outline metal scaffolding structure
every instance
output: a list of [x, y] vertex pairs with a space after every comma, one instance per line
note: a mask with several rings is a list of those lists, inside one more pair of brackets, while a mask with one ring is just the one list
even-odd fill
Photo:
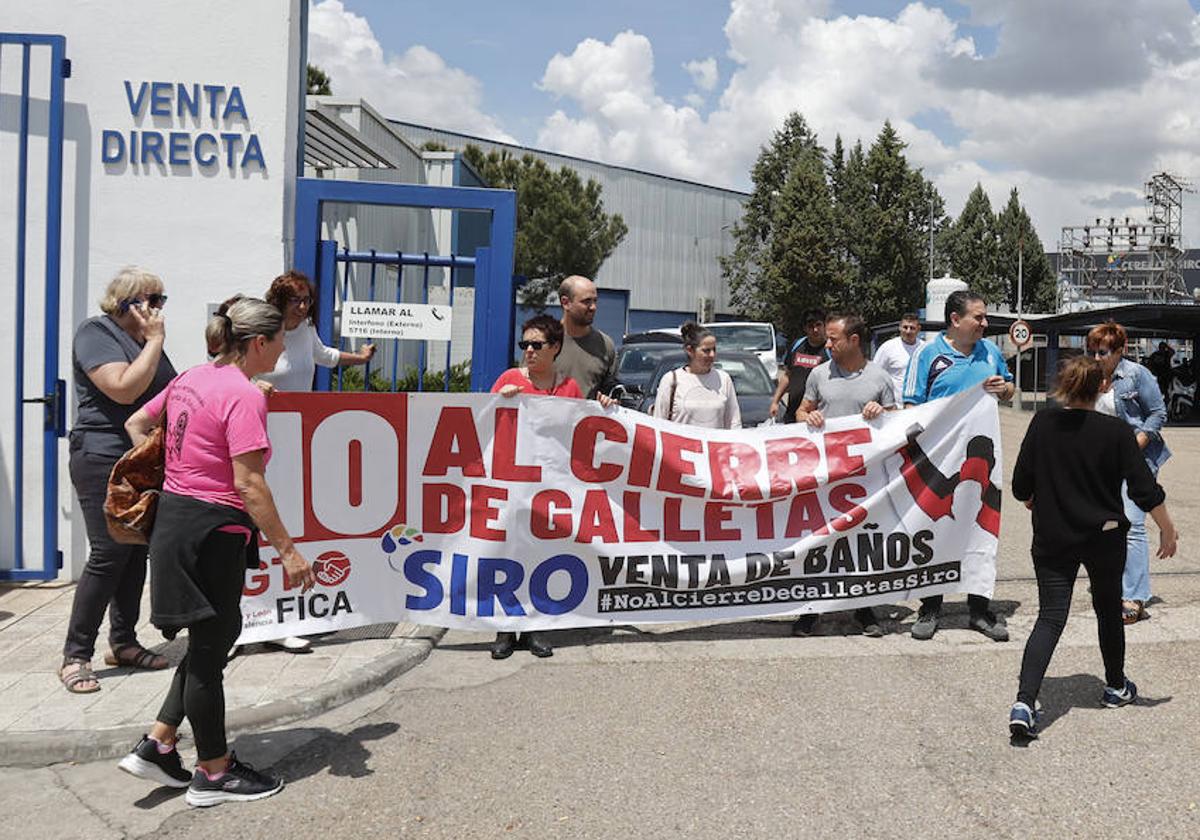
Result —
[[1096, 217], [1095, 224], [1063, 227], [1059, 248], [1060, 311], [1128, 303], [1192, 303], [1182, 273], [1182, 195], [1191, 189], [1185, 181], [1167, 173], [1158, 173], [1145, 184], [1147, 215], [1146, 221]]

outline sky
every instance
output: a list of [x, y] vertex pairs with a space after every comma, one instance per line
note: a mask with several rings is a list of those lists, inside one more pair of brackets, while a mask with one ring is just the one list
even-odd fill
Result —
[[[935, 183], [952, 214], [958, 213], [974, 185], [981, 182], [998, 212], [1016, 186], [1048, 252], [1056, 250], [1062, 227], [1114, 216], [1145, 219], [1144, 182], [1164, 169], [1200, 187], [1200, 0], [972, 0], [911, 3], [886, 0], [504, 0], [320, 0], [310, 5], [308, 60], [330, 73], [334, 95], [364, 99], [388, 117], [740, 190], [751, 189], [749, 173], [760, 150], [792, 110], [802, 113], [828, 149], [836, 136], [868, 146], [888, 119], [908, 145], [907, 158]], [[1200, 200], [1184, 196], [1185, 239], [1188, 247], [1200, 247]]]

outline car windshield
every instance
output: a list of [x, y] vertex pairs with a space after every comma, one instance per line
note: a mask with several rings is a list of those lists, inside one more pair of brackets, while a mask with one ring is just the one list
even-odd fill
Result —
[[721, 358], [719, 351], [715, 366], [726, 372], [732, 379], [735, 391], [739, 395], [743, 396], [774, 393], [772, 384], [761, 363], [756, 359], [728, 358]]
[[673, 353], [677, 355], [681, 352], [678, 344], [665, 344], [633, 345], [622, 347], [618, 355], [617, 377], [642, 374], [648, 375], [653, 373], [663, 358]]
[[733, 325], [711, 324], [706, 327], [717, 339], [718, 348], [724, 347], [731, 350], [743, 350], [752, 352], [763, 351], [775, 351], [770, 325]]

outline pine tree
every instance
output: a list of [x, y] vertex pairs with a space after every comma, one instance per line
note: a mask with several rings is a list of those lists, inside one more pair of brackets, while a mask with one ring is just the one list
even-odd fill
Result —
[[1015, 311], [1018, 282], [1019, 254], [1023, 265], [1023, 312], [1052, 312], [1055, 308], [1057, 290], [1055, 276], [1029, 215], [1020, 202], [1016, 187], [1011, 190], [1007, 204], [996, 220], [998, 239], [998, 275], [1007, 286], [1005, 300]]
[[972, 290], [982, 295], [992, 306], [1003, 305], [1007, 299], [1007, 285], [998, 273], [998, 251], [996, 221], [987, 195], [981, 185], [977, 183], [949, 234], [948, 241], [952, 274], [967, 283]]

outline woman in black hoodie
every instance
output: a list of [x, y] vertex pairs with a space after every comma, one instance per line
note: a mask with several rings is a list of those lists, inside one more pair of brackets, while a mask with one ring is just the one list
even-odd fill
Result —
[[1062, 405], [1042, 410], [1030, 422], [1013, 474], [1013, 492], [1033, 513], [1032, 557], [1039, 587], [1039, 613], [1022, 659], [1018, 695], [1010, 712], [1009, 731], [1016, 736], [1035, 737], [1037, 733], [1036, 699], [1044, 676], [1067, 619], [1074, 584], [1080, 564], [1088, 570], [1107, 685], [1100, 702], [1111, 709], [1132, 703], [1138, 689], [1124, 674], [1125, 645], [1121, 601], [1126, 532], [1130, 525], [1122, 510], [1121, 484], [1127, 481], [1129, 497], [1155, 520], [1160, 532], [1159, 558], [1170, 558], [1176, 551], [1177, 532], [1165, 505], [1165, 494], [1146, 465], [1131, 428], [1120, 419], [1095, 412], [1095, 402], [1106, 383], [1101, 365], [1093, 358], [1082, 356], [1071, 359], [1060, 368], [1055, 397]]

